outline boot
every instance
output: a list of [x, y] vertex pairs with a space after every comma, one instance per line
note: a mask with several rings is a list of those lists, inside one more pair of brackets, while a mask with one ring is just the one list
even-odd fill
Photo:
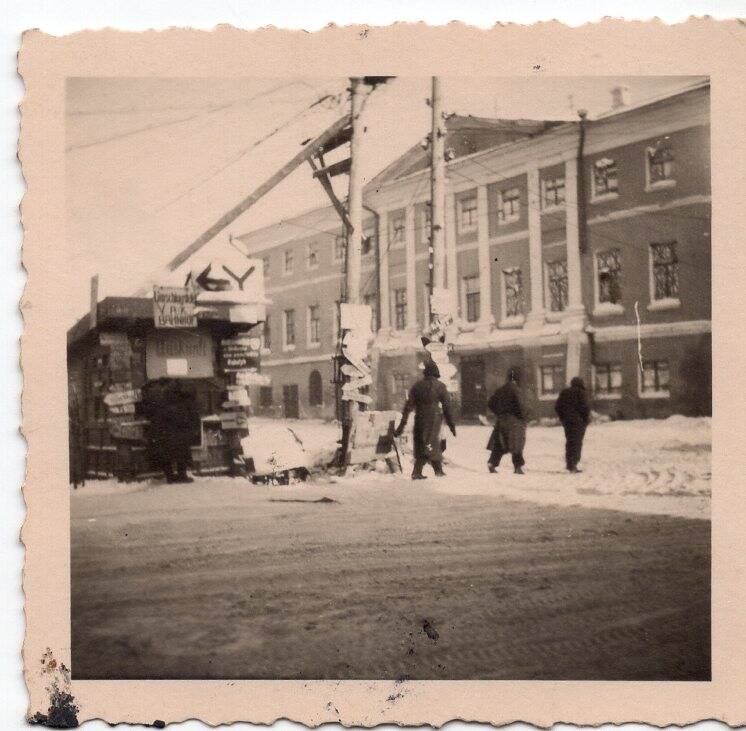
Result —
[[521, 467], [517, 467], [514, 469], [514, 473], [517, 474], [521, 475], [525, 474], [523, 468]]

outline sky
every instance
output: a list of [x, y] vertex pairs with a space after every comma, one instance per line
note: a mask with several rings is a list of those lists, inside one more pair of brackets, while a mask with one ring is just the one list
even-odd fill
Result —
[[[66, 103], [66, 276], [70, 296], [63, 304], [62, 320], [69, 326], [88, 310], [90, 276], [99, 274], [99, 297], [133, 294], [174, 256], [296, 154], [304, 140], [317, 135], [347, 111], [347, 78], [94, 78], [68, 79]], [[550, 77], [539, 75], [526, 78], [447, 78], [443, 80], [444, 110], [449, 113], [508, 118], [577, 119], [576, 110], [585, 107], [592, 117], [610, 109], [612, 86], [628, 85], [634, 103], [689, 84], [695, 77]], [[370, 93], [364, 108], [365, 131], [361, 164], [366, 182], [428, 133], [430, 79], [399, 77]], [[297, 169], [254, 207], [242, 215], [210, 244], [224, 246], [230, 234], [239, 235], [329, 202], [307, 165]], [[335, 182], [343, 196], [347, 178], [341, 175]]]

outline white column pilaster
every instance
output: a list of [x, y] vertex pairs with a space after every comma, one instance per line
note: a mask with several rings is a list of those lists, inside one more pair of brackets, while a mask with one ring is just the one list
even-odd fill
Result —
[[568, 306], [563, 318], [563, 328], [567, 333], [567, 346], [565, 375], [568, 383], [572, 377], [580, 375], [582, 349], [588, 338], [584, 330], [586, 320], [582, 297], [579, 215], [577, 192], [577, 179], [578, 171], [577, 160], [573, 157], [565, 161], [565, 197], [568, 287]]
[[380, 324], [379, 332], [382, 337], [390, 334], [391, 324], [390, 295], [389, 268], [389, 216], [387, 211], [380, 212], [379, 249], [379, 259], [378, 288], [380, 319]]
[[477, 329], [489, 332], [494, 322], [492, 311], [492, 273], [489, 239], [489, 219], [487, 186], [481, 184], [477, 190], [478, 241], [478, 257], [480, 292], [480, 315]]
[[[541, 228], [540, 185], [538, 165], [534, 163], [527, 171], [528, 230], [529, 236], [529, 250], [530, 310], [526, 320], [528, 326], [539, 327], [543, 325], [545, 316], [544, 301], [544, 283]], [[503, 318], [504, 313], [500, 313]]]
[[565, 161], [565, 193], [566, 227], [567, 264], [568, 282], [568, 306], [567, 311], [569, 316], [581, 314], [583, 309], [581, 285], [581, 270], [579, 224], [579, 213], [577, 195], [577, 161], [574, 157]]
[[415, 225], [415, 209], [413, 205], [409, 205], [405, 210], [405, 239], [407, 306], [407, 330], [413, 332], [417, 332], [419, 328], [417, 322], [417, 298], [418, 294], [416, 286], [416, 268]]
[[446, 258], [447, 285], [451, 298], [452, 315], [456, 319], [458, 315], [459, 299], [459, 288], [456, 243], [456, 227], [455, 204], [455, 197], [453, 193], [448, 193], [445, 198], [445, 236]]

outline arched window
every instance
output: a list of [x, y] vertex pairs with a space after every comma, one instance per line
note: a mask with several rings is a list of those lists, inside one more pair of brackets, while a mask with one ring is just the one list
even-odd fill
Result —
[[320, 406], [323, 402], [323, 392], [321, 375], [318, 370], [313, 370], [309, 376], [309, 385], [308, 389], [309, 393], [309, 402], [310, 406]]

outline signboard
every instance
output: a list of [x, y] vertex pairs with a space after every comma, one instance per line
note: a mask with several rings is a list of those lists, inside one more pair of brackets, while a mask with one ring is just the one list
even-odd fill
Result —
[[267, 374], [259, 373], [251, 371], [238, 371], [236, 374], [236, 379], [237, 383], [243, 386], [271, 386], [271, 377]]
[[248, 429], [248, 417], [244, 411], [230, 411], [221, 413], [220, 416], [221, 428], [224, 430], [233, 430]]
[[121, 347], [123, 348], [129, 345], [128, 335], [126, 333], [114, 332], [99, 332], [99, 342], [101, 346]]
[[153, 286], [153, 298], [154, 320], [156, 328], [194, 328], [197, 324], [195, 310], [197, 295], [194, 287]]
[[109, 430], [112, 437], [124, 440], [141, 441], [144, 439], [145, 435], [144, 429], [148, 422], [144, 421], [134, 421], [125, 416], [123, 421], [117, 420], [109, 423]]
[[452, 315], [452, 300], [450, 292], [446, 289], [435, 288], [432, 293], [430, 304], [433, 315], [448, 316]]
[[225, 372], [252, 371], [258, 370], [259, 364], [259, 357], [260, 339], [253, 337], [243, 337], [221, 340], [220, 353], [221, 368]]
[[392, 437], [398, 414], [393, 411], [367, 411], [354, 413], [349, 460], [350, 464], [361, 464], [392, 456], [394, 445]]
[[350, 330], [365, 334], [369, 334], [371, 330], [371, 309], [370, 305], [360, 304], [341, 303], [340, 308], [340, 325], [343, 330]]
[[106, 405], [111, 407], [137, 403], [141, 400], [141, 393], [140, 389], [131, 389], [129, 390], [123, 390], [107, 393], [104, 397], [104, 401]]
[[201, 305], [206, 303], [265, 304], [264, 287], [263, 264], [261, 259], [248, 258], [241, 250], [229, 246], [217, 251], [203, 250], [193, 255], [167, 278], [166, 283], [184, 287], [193, 287], [196, 291], [198, 301]]
[[214, 355], [213, 342], [209, 333], [176, 329], [161, 329], [149, 333], [146, 340], [146, 372], [149, 380], [165, 377], [209, 378], [214, 376]]

